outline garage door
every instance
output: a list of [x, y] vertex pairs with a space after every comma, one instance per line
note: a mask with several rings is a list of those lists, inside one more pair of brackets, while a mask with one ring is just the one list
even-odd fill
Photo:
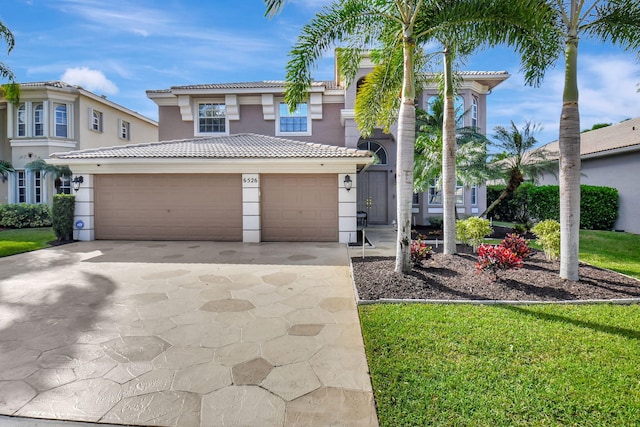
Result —
[[242, 241], [242, 200], [241, 175], [203, 174], [155, 174], [151, 175], [95, 175], [95, 239], [142, 240], [189, 240]]
[[338, 241], [338, 188], [337, 175], [331, 174], [305, 175], [261, 175], [262, 241]]

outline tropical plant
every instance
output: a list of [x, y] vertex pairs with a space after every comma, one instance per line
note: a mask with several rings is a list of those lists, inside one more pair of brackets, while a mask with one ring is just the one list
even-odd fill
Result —
[[57, 189], [59, 187], [60, 178], [69, 178], [72, 176], [72, 172], [68, 166], [64, 165], [60, 166], [53, 165], [46, 163], [43, 159], [38, 159], [33, 161], [26, 164], [25, 168], [32, 171], [41, 171], [43, 179], [47, 174], [53, 175], [52, 176]]
[[492, 281], [500, 280], [499, 273], [506, 270], [523, 267], [522, 257], [509, 249], [501, 245], [482, 244], [478, 249], [478, 259], [476, 266], [478, 273], [487, 273]]
[[11, 163], [3, 160], [0, 160], [0, 178], [4, 183], [7, 179], [8, 174], [13, 172], [15, 171]]
[[506, 234], [505, 238], [501, 241], [500, 246], [510, 250], [523, 259], [529, 256], [530, 252], [530, 249], [528, 245], [529, 241], [520, 235], [516, 233], [510, 233]]
[[[442, 176], [442, 160], [444, 105], [443, 96], [437, 96], [432, 103], [430, 111], [417, 109], [416, 116], [416, 135], [414, 161], [414, 192], [426, 192], [432, 182]], [[478, 128], [466, 126], [456, 128], [456, 169], [458, 181], [467, 186], [483, 184], [488, 178], [488, 171], [486, 166], [487, 154], [486, 148], [488, 141]], [[459, 115], [458, 123], [464, 113]]]
[[563, 55], [565, 59], [565, 74], [559, 128], [559, 147], [560, 159], [559, 164], [561, 244], [560, 257], [560, 277], [575, 281], [579, 280], [578, 267], [580, 208], [580, 129], [578, 78], [578, 45], [580, 39], [591, 38], [604, 43], [610, 42], [620, 46], [625, 50], [636, 52], [640, 57], [640, 3], [636, 0], [556, 0], [550, 3], [555, 9], [556, 17], [553, 21], [564, 40], [564, 53], [561, 45], [557, 47], [557, 57]]
[[431, 258], [432, 254], [433, 254], [432, 249], [426, 242], [426, 236], [422, 235], [418, 235], [412, 242], [410, 248], [411, 260], [414, 267], [423, 267], [423, 262]]
[[491, 212], [506, 198], [514, 193], [526, 179], [534, 181], [546, 172], [556, 176], [557, 164], [550, 159], [551, 153], [544, 149], [534, 149], [537, 142], [534, 136], [540, 126], [527, 121], [521, 131], [512, 120], [510, 128], [497, 126], [493, 136], [497, 141], [494, 145], [503, 152], [509, 154], [507, 158], [489, 164], [489, 169], [494, 178], [505, 181], [506, 187], [495, 201], [483, 212], [478, 216], [485, 217]]
[[[412, 268], [409, 255], [413, 185], [413, 157], [415, 130], [416, 66], [422, 63], [424, 56], [417, 47], [435, 41], [443, 48], [440, 52], [444, 58], [444, 84], [443, 163], [444, 253], [455, 254], [455, 125], [453, 104], [452, 63], [456, 54], [464, 55], [484, 44], [491, 45], [507, 43], [515, 47], [528, 60], [523, 62], [526, 82], [537, 82], [541, 76], [538, 72], [552, 57], [547, 49], [557, 34], [550, 31], [544, 15], [548, 10], [543, 0], [446, 0], [438, 1], [408, 0], [345, 0], [334, 2], [327, 6], [308, 24], [304, 26], [296, 44], [290, 52], [290, 60], [287, 66], [287, 86], [285, 98], [291, 109], [308, 96], [308, 89], [311, 84], [311, 68], [328, 48], [338, 42], [349, 46], [342, 50], [339, 59], [342, 81], [352, 82], [358, 67], [362, 50], [378, 44], [377, 66], [367, 78], [356, 100], [356, 118], [360, 131], [365, 135], [377, 126], [390, 127], [384, 123], [398, 122], [397, 155], [397, 210], [398, 232], [395, 271], [409, 272]], [[284, 4], [284, 0], [265, 0], [268, 13], [274, 13]], [[361, 101], [364, 93], [368, 93], [368, 101]], [[370, 108], [359, 108], [363, 103]]]
[[489, 236], [494, 231], [490, 224], [489, 220], [476, 217], [470, 217], [464, 220], [458, 220], [456, 224], [456, 239], [473, 247], [474, 253], [483, 242], [485, 237]]
[[[7, 80], [10, 82], [0, 86], [0, 95], [12, 103], [17, 104], [19, 100], [20, 92], [20, 88], [19, 84], [15, 82], [15, 75], [5, 63], [0, 62], [0, 78]], [[4, 40], [7, 46], [7, 54], [9, 54], [13, 49], [15, 45], [15, 40], [13, 34], [7, 26], [0, 22], [0, 39]]]
[[554, 220], [546, 220], [538, 223], [530, 230], [537, 236], [537, 243], [541, 245], [548, 259], [556, 259], [562, 254], [561, 243], [561, 228], [560, 223]]

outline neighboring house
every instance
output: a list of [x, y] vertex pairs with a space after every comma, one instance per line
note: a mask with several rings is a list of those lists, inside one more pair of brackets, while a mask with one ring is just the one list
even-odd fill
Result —
[[[617, 189], [619, 194], [619, 215], [614, 229], [640, 234], [640, 188], [634, 178], [640, 169], [640, 118], [636, 118], [613, 125], [595, 130], [585, 132], [581, 134], [581, 184], [612, 187]], [[550, 174], [540, 178], [537, 183], [541, 185], [558, 185], [558, 179]], [[559, 148], [557, 140], [542, 147], [552, 152], [558, 152]]]
[[71, 193], [70, 180], [62, 180], [56, 183], [51, 176], [25, 169], [25, 165], [37, 159], [49, 159], [50, 153], [158, 140], [158, 128], [156, 122], [106, 99], [81, 88], [60, 81], [21, 83], [20, 103], [15, 106], [0, 97], [0, 159], [11, 162], [16, 172], [9, 175], [7, 182], [0, 184], [0, 203], [51, 203], [53, 196], [56, 192]]
[[[313, 82], [308, 99], [290, 113], [284, 101], [285, 83], [281, 81], [174, 86], [168, 89], [147, 91], [147, 96], [158, 105], [160, 143], [132, 146], [124, 150], [104, 149], [58, 154], [50, 159], [57, 164], [68, 164], [74, 172], [84, 174], [85, 183], [78, 193], [77, 217], [84, 223], [78, 234], [80, 239], [108, 238], [236, 240], [248, 242], [271, 241], [339, 241], [345, 243], [356, 240], [359, 212], [366, 213], [368, 224], [390, 224], [395, 220], [396, 140], [394, 128], [389, 135], [377, 130], [372, 138], [362, 138], [354, 121], [354, 106], [358, 80], [371, 71], [374, 65], [365, 59], [355, 83], [347, 88], [338, 80]], [[486, 95], [509, 75], [505, 72], [463, 73], [460, 94], [470, 112], [464, 123], [484, 129], [486, 121]], [[428, 197], [417, 194], [414, 207], [415, 223], [424, 223], [430, 215], [442, 215], [442, 206], [435, 186]], [[459, 213], [469, 215], [481, 211], [486, 203], [483, 188], [459, 189]], [[424, 108], [437, 91], [435, 86], [425, 89], [418, 101]]]

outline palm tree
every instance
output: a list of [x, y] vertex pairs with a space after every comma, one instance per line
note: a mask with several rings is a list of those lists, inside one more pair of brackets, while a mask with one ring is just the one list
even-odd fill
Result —
[[[442, 176], [442, 133], [444, 113], [444, 101], [442, 96], [437, 96], [431, 104], [431, 112], [420, 109], [417, 110], [417, 124], [415, 148], [414, 183], [414, 192], [426, 192], [432, 182]], [[488, 171], [486, 165], [488, 140], [476, 127], [465, 126], [456, 129], [456, 143], [457, 147], [456, 161], [457, 181], [462, 183], [466, 186], [478, 185], [484, 183], [488, 178]], [[457, 123], [465, 113], [458, 115]]]
[[[3, 84], [0, 88], [0, 95], [12, 103], [17, 104], [19, 100], [20, 90], [20, 86], [15, 81], [15, 75], [7, 65], [0, 61], [0, 78], [9, 80], [9, 83]], [[1, 21], [0, 23], [0, 38], [4, 40], [7, 45], [7, 55], [11, 52], [15, 45], [15, 40], [13, 35], [9, 28], [5, 26]]]
[[545, 173], [551, 173], [555, 176], [556, 163], [549, 159], [551, 153], [544, 149], [533, 150], [537, 142], [534, 135], [539, 129], [539, 125], [526, 122], [522, 130], [519, 130], [513, 120], [509, 129], [498, 125], [493, 136], [498, 142], [494, 145], [504, 153], [507, 153], [507, 157], [503, 159], [490, 164], [490, 168], [494, 178], [501, 179], [506, 182], [506, 187], [499, 196], [479, 217], [486, 216], [500, 203], [508, 196], [514, 193], [523, 182], [527, 179], [534, 181]]
[[26, 164], [25, 168], [32, 171], [41, 171], [43, 179], [48, 173], [52, 175], [57, 190], [59, 190], [60, 182], [59, 180], [62, 178], [69, 178], [72, 176], [72, 172], [68, 166], [64, 165], [60, 166], [53, 165], [46, 163], [43, 159], [38, 159], [33, 161]]
[[[619, 45], [628, 51], [640, 51], [640, 3], [636, 0], [555, 0], [551, 2], [555, 9], [557, 26], [564, 40], [565, 75], [562, 102], [562, 108], [559, 125], [559, 170], [561, 241], [560, 258], [560, 278], [578, 281], [578, 266], [580, 210], [580, 132], [579, 97], [577, 81], [578, 67], [577, 61], [579, 40], [582, 37], [590, 37], [601, 42], [609, 42]], [[556, 55], [561, 55], [561, 46]]]
[[4, 184], [4, 182], [6, 182], [8, 174], [13, 172], [15, 171], [11, 163], [3, 160], [0, 160], [0, 178]]
[[[522, 56], [522, 65], [527, 83], [536, 85], [541, 81], [544, 69], [555, 60], [555, 54], [559, 34], [555, 31], [553, 11], [544, 0], [523, 0], [515, 2], [508, 0], [444, 0], [424, 2], [415, 26], [415, 43], [437, 42], [443, 49], [437, 53], [443, 58], [444, 68], [443, 78], [444, 112], [442, 131], [442, 169], [444, 236], [444, 254], [456, 253], [455, 227], [456, 139], [454, 100], [455, 96], [453, 66], [456, 55], [465, 56], [484, 45], [508, 44], [514, 47]], [[361, 87], [356, 103], [356, 119], [362, 134], [376, 126], [390, 127], [389, 122], [398, 117], [396, 95], [401, 83], [398, 62], [389, 63], [381, 61]], [[390, 50], [398, 47], [387, 40], [381, 40], [386, 43], [385, 48]], [[382, 57], [397, 61], [399, 55], [387, 54]], [[424, 64], [428, 57], [416, 55]], [[398, 204], [405, 201], [399, 196]]]

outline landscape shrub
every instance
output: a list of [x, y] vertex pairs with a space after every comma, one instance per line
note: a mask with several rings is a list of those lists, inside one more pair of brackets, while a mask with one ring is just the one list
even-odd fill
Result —
[[470, 217], [464, 220], [458, 220], [456, 224], [456, 239], [473, 247], [473, 251], [477, 251], [479, 247], [483, 242], [485, 238], [493, 233], [493, 229], [490, 224], [490, 220], [477, 217]]
[[481, 244], [478, 249], [478, 259], [476, 266], [478, 273], [484, 273], [489, 275], [491, 281], [500, 280], [499, 273], [503, 271], [515, 268], [521, 268], [523, 265], [523, 259], [511, 250], [501, 245]]
[[[581, 185], [580, 224], [580, 229], [610, 230], [614, 227], [618, 214], [619, 203], [618, 198], [618, 190], [614, 188], [601, 186]], [[537, 221], [542, 221], [550, 219], [560, 221], [560, 199], [559, 186], [555, 185], [532, 187], [529, 191], [529, 200], [528, 204], [530, 216]]]
[[30, 204], [23, 203], [19, 204], [10, 204], [0, 205], [0, 227], [9, 228], [23, 228], [46, 227], [51, 226], [52, 222], [49, 206], [45, 204]]
[[[488, 214], [488, 218], [491, 218], [495, 220], [509, 222], [526, 223], [530, 221], [530, 217], [528, 205], [529, 197], [529, 191], [535, 184], [526, 182], [521, 184], [515, 192], [507, 197]], [[500, 195], [506, 187], [505, 185], [489, 185], [487, 188], [487, 206], [490, 206]]]
[[548, 259], [557, 259], [560, 255], [560, 225], [558, 221], [552, 220], [546, 220], [536, 224], [531, 231], [537, 236], [537, 243], [541, 245]]
[[530, 253], [530, 249], [528, 245], [528, 240], [519, 235], [514, 233], [507, 234], [500, 244], [503, 247], [512, 251], [518, 256], [523, 259], [527, 257]]
[[432, 248], [428, 246], [425, 240], [426, 236], [422, 235], [418, 235], [416, 239], [411, 242], [410, 249], [410, 254], [412, 263], [414, 267], [423, 267], [423, 262], [431, 258], [432, 254]]
[[53, 197], [52, 216], [52, 221], [53, 229], [57, 238], [59, 241], [72, 240], [75, 200], [75, 196], [66, 194], [58, 194]]

